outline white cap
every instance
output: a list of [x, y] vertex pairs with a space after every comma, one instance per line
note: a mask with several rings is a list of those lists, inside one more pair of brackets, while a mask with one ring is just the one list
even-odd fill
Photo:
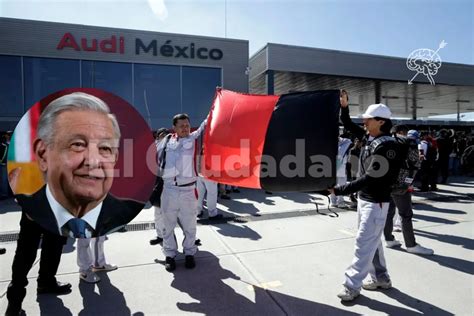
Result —
[[390, 110], [386, 105], [380, 103], [378, 104], [373, 104], [369, 106], [364, 114], [362, 114], [362, 118], [371, 118], [378, 117], [388, 119], [390, 119], [391, 115], [391, 111]]

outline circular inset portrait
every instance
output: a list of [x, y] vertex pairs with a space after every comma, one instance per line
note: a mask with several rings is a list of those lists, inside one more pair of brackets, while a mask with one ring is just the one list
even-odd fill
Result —
[[147, 166], [146, 156], [156, 156], [153, 135], [146, 122], [132, 106], [119, 97], [99, 89], [76, 88], [63, 90], [50, 95], [33, 105], [20, 121], [14, 131], [8, 153], [8, 172], [10, 185], [24, 214], [50, 232], [75, 238], [89, 238], [104, 235], [118, 230], [131, 221], [143, 208], [150, 196], [156, 178], [153, 166]]

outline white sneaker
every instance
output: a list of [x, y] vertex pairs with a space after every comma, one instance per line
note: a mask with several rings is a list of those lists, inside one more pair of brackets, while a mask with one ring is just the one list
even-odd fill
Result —
[[100, 281], [101, 280], [99, 276], [97, 276], [97, 274], [90, 269], [86, 270], [88, 271], [82, 272], [80, 274], [80, 279], [87, 283], [96, 283]]
[[345, 286], [343, 286], [343, 289], [336, 295], [343, 301], [351, 301], [355, 299], [360, 293], [360, 291], [358, 290], [351, 289]]
[[401, 246], [401, 242], [395, 239], [391, 241], [386, 241], [386, 247], [389, 248], [399, 247]]
[[433, 255], [434, 253], [434, 251], [432, 249], [428, 248], [426, 248], [418, 244], [416, 246], [412, 247], [407, 247], [407, 252], [415, 254], [424, 255]]
[[397, 226], [397, 225], [393, 227], [393, 232], [402, 232], [402, 227], [401, 226]]
[[391, 281], [390, 280], [386, 281], [381, 281], [370, 279], [368, 280], [363, 282], [362, 288], [366, 290], [375, 290], [379, 288], [386, 289], [388, 289], [392, 287]]
[[92, 269], [93, 272], [97, 272], [102, 271], [106, 272], [111, 271], [118, 269], [118, 266], [113, 264], [108, 264], [107, 262], [105, 265], [98, 267], [93, 266]]

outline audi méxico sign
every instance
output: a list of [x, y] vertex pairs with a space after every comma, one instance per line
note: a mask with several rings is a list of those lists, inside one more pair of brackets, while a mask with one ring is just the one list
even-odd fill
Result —
[[[134, 42], [136, 55], [146, 54], [158, 55], [169, 58], [202, 59], [220, 60], [224, 57], [221, 49], [198, 46], [194, 43], [190, 43], [187, 45], [174, 45], [171, 39], [160, 43], [155, 39], [148, 42], [136, 37]], [[113, 35], [107, 38], [100, 39], [83, 37], [79, 38], [74, 37], [71, 33], [65, 33], [62, 37], [57, 46], [57, 50], [72, 49], [76, 51], [112, 53], [117, 54], [125, 54], [126, 42], [124, 36], [117, 36]]]

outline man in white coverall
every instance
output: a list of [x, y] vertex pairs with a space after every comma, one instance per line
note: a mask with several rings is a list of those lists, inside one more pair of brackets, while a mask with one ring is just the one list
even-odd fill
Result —
[[178, 219], [184, 232], [183, 249], [185, 256], [185, 267], [191, 269], [195, 267], [194, 255], [197, 251], [197, 246], [195, 245], [196, 233], [197, 196], [195, 191], [197, 178], [197, 173], [195, 169], [196, 163], [196, 139], [201, 135], [205, 128], [208, 119], [204, 120], [198, 129], [192, 133], [190, 131], [191, 128], [188, 114], [176, 114], [173, 119], [174, 134], [164, 139], [160, 144], [158, 151], [160, 166], [163, 171], [164, 188], [161, 197], [161, 204], [163, 224], [163, 251], [166, 257], [165, 265], [166, 271], [172, 271], [176, 269], [175, 257], [177, 254], [177, 242], [174, 235], [174, 232]]

